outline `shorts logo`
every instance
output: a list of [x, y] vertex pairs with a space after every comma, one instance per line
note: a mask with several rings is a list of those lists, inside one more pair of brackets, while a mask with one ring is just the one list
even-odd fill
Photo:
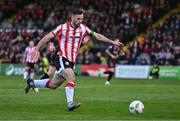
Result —
[[67, 61], [64, 63], [67, 65], [69, 65], [69, 62]]

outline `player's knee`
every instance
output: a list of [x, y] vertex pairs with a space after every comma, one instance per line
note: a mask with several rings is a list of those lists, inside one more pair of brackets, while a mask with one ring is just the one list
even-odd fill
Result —
[[76, 81], [76, 78], [75, 77], [71, 77], [69, 80], [69, 81], [74, 82]]
[[68, 74], [70, 75], [67, 75], [66, 79], [67, 77], [67, 81], [74, 82], [76, 81], [76, 79], [74, 75]]
[[72, 69], [67, 68], [67, 69], [64, 70], [62, 74], [63, 77], [68, 81], [75, 82], [76, 80], [75, 75]]

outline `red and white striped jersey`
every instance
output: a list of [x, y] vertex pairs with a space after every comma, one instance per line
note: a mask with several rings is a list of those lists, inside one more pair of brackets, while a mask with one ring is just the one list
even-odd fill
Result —
[[78, 54], [78, 50], [80, 46], [84, 36], [87, 35], [93, 36], [91, 35], [93, 35], [93, 31], [89, 29], [86, 25], [82, 24], [77, 28], [72, 27], [70, 23], [63, 23], [65, 24], [60, 24], [58, 27], [53, 30], [52, 29], [52, 33], [56, 36], [57, 36], [58, 40], [58, 45], [59, 43], [60, 48], [59, 52], [61, 56], [65, 57], [65, 58], [74, 63], [76, 60]]
[[25, 50], [24, 57], [25, 55], [25, 62], [34, 63], [32, 56], [32, 51], [36, 48], [34, 47], [27, 47]]

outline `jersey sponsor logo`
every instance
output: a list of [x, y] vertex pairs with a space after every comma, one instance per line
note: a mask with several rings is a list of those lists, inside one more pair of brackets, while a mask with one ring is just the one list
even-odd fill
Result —
[[71, 38], [80, 38], [80, 36], [68, 36]]

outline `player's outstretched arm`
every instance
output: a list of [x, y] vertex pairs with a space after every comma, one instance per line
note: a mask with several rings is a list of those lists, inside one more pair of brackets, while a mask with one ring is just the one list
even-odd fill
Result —
[[124, 45], [124, 44], [116, 40], [114, 41], [108, 38], [101, 34], [94, 32], [93, 36], [98, 40], [104, 42], [111, 44], [116, 45], [120, 47]]
[[49, 33], [42, 38], [36, 46], [35, 50], [32, 52], [33, 61], [36, 62], [38, 61], [40, 55], [39, 50], [41, 47], [49, 41], [50, 41], [50, 38], [51, 40], [54, 36], [55, 35], [51, 32]]
[[51, 40], [54, 36], [55, 35], [51, 32], [49, 33], [42, 38], [36, 46], [35, 50], [38, 50], [45, 44], [49, 41], [50, 41], [50, 38]]

